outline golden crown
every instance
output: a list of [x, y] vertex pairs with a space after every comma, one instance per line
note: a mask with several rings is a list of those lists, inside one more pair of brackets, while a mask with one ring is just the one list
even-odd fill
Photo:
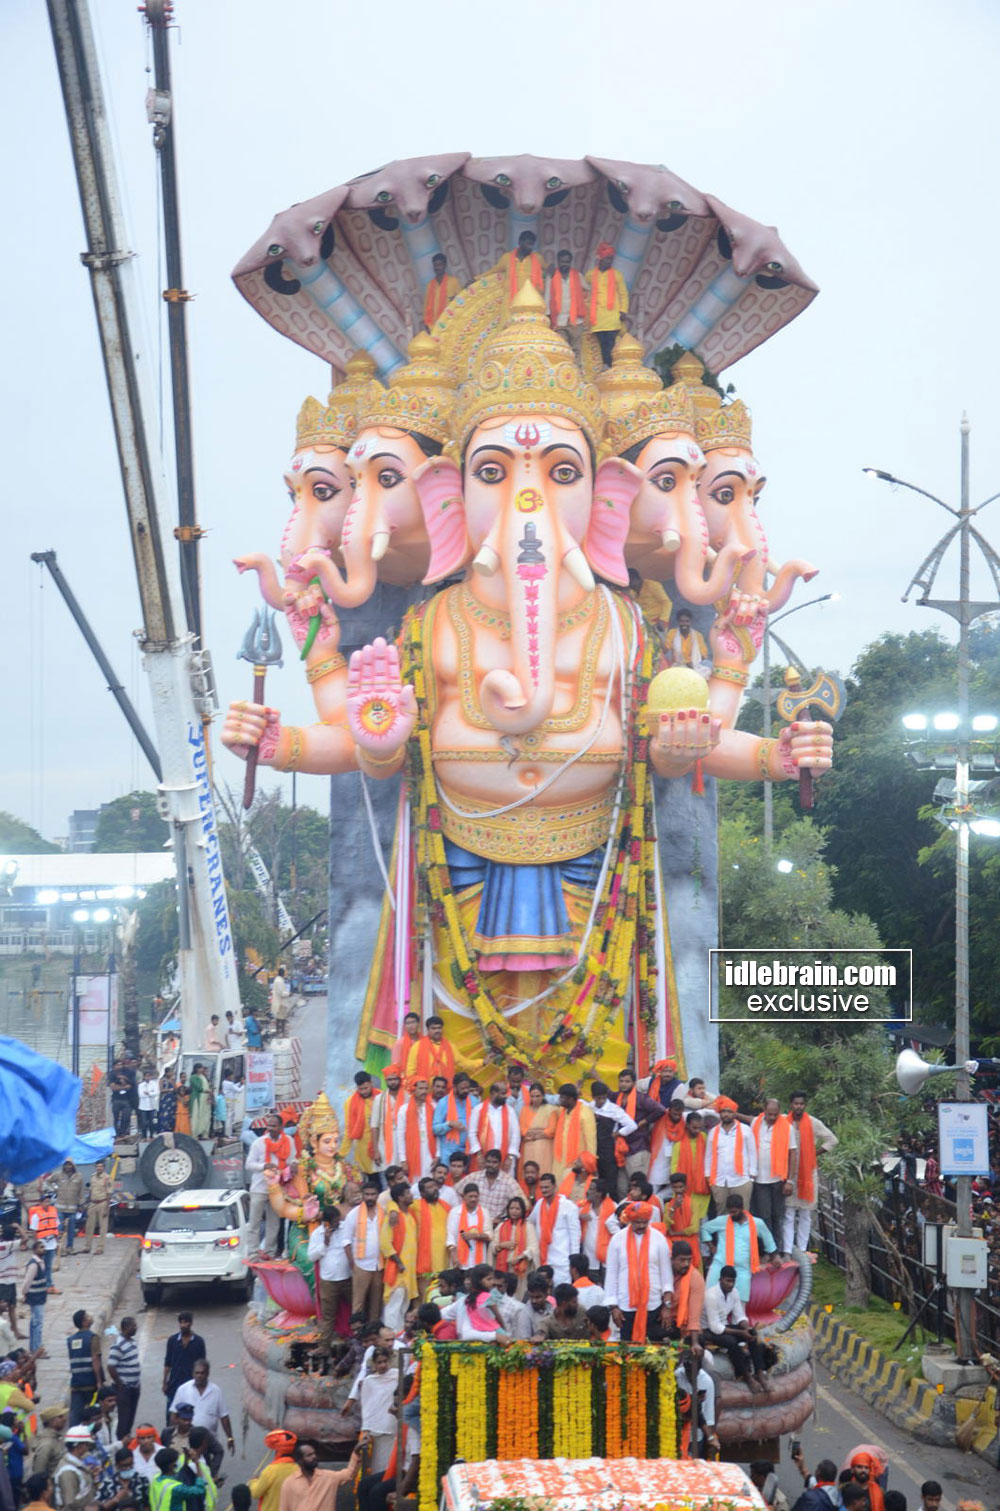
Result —
[[529, 281], [522, 286], [511, 304], [510, 319], [485, 342], [477, 375], [461, 386], [454, 429], [458, 452], [462, 451], [475, 428], [490, 417], [506, 414], [535, 413], [562, 416], [580, 427], [596, 449], [603, 426], [598, 390], [582, 378], [566, 340], [551, 328], [543, 298]]
[[302, 1113], [298, 1126], [303, 1142], [315, 1149], [320, 1136], [331, 1132], [339, 1138], [339, 1124], [336, 1114], [325, 1093], [320, 1091], [319, 1097]]
[[724, 406], [718, 392], [702, 382], [704, 364], [689, 350], [672, 366], [671, 375], [686, 388], [694, 408], [696, 423], [695, 435], [703, 451], [707, 452], [725, 447], [752, 449], [752, 415], [741, 399]]
[[608, 455], [616, 455], [663, 432], [678, 431], [695, 435], [695, 412], [683, 382], [664, 388], [657, 374], [643, 363], [643, 347], [632, 335], [623, 332], [616, 343], [612, 364], [596, 379], [606, 417], [605, 442], [601, 451]]
[[373, 384], [370, 401], [359, 416], [358, 429], [385, 426], [425, 435], [443, 445], [449, 441], [455, 398], [455, 380], [453, 372], [442, 359], [437, 341], [426, 333], [420, 333], [411, 340], [408, 348], [409, 362], [392, 373], [387, 387]]
[[347, 363], [345, 379], [331, 391], [325, 406], [314, 398], [307, 398], [298, 415], [296, 437], [296, 451], [316, 445], [328, 445], [348, 450], [357, 432], [359, 408], [368, 404], [375, 382], [375, 363], [367, 352], [357, 350]]

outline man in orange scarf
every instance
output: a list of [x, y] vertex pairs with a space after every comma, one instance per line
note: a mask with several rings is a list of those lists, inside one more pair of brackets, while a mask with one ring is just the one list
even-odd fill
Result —
[[407, 1075], [409, 1079], [418, 1078], [426, 1081], [428, 1086], [435, 1076], [443, 1076], [450, 1088], [455, 1074], [455, 1057], [453, 1047], [444, 1037], [444, 1023], [439, 1016], [434, 1015], [427, 1019], [425, 1034], [418, 1039], [409, 1052], [407, 1063]]
[[378, 1206], [379, 1187], [377, 1180], [366, 1178], [361, 1187], [362, 1201], [350, 1210], [343, 1224], [344, 1252], [351, 1266], [352, 1275], [351, 1314], [363, 1313], [369, 1321], [376, 1321], [381, 1314], [382, 1294], [382, 1260], [379, 1242], [382, 1219]]
[[619, 1196], [625, 1196], [629, 1178], [636, 1172], [648, 1177], [651, 1160], [651, 1143], [654, 1126], [667, 1115], [665, 1107], [638, 1088], [634, 1072], [627, 1067], [619, 1074], [617, 1104], [637, 1126], [633, 1132], [616, 1141], [616, 1157], [619, 1168]]
[[281, 1484], [298, 1469], [292, 1454], [298, 1440], [295, 1434], [279, 1429], [265, 1434], [264, 1445], [274, 1453], [274, 1459], [263, 1468], [258, 1477], [247, 1482], [251, 1496], [260, 1502], [259, 1511], [279, 1511]]
[[515, 1167], [520, 1149], [521, 1137], [519, 1118], [507, 1102], [507, 1082], [494, 1082], [489, 1089], [489, 1101], [478, 1108], [472, 1119], [469, 1146], [469, 1153], [479, 1157], [476, 1164], [478, 1169], [485, 1151], [496, 1149], [500, 1151], [502, 1168], [509, 1172]]
[[591, 1184], [596, 1176], [597, 1168], [597, 1161], [595, 1156], [583, 1151], [573, 1163], [558, 1186], [559, 1194], [567, 1197], [579, 1206], [584, 1202]]
[[705, 1279], [693, 1262], [692, 1248], [688, 1239], [678, 1238], [671, 1246], [671, 1266], [674, 1279], [674, 1306], [672, 1334], [690, 1344], [701, 1345], [701, 1325], [705, 1292]]
[[423, 316], [424, 327], [429, 331], [461, 288], [458, 278], [447, 273], [447, 258], [443, 252], [433, 254], [432, 261], [433, 275], [426, 288]]
[[780, 1104], [777, 1098], [770, 1098], [765, 1102], [764, 1111], [753, 1120], [751, 1127], [757, 1150], [757, 1171], [750, 1208], [754, 1216], [766, 1223], [778, 1243], [782, 1242], [786, 1198], [794, 1194], [797, 1171], [798, 1135], [789, 1118], [780, 1113]]
[[670, 1175], [670, 1198], [664, 1210], [664, 1223], [667, 1235], [673, 1245], [675, 1240], [684, 1239], [691, 1247], [693, 1267], [699, 1271], [701, 1267], [700, 1247], [698, 1237], [699, 1219], [693, 1210], [691, 1198], [687, 1191], [687, 1181], [684, 1172], [676, 1171]]
[[553, 1173], [558, 1183], [582, 1151], [596, 1156], [596, 1120], [592, 1109], [580, 1100], [576, 1085], [567, 1083], [560, 1086], [558, 1094], [560, 1106], [553, 1143]]
[[854, 1481], [865, 1490], [868, 1496], [869, 1511], [884, 1511], [885, 1505], [884, 1493], [878, 1482], [878, 1477], [883, 1468], [872, 1455], [865, 1450], [858, 1450], [853, 1452], [850, 1458], [849, 1465], [853, 1473]]
[[597, 338], [605, 368], [611, 365], [615, 342], [629, 308], [629, 296], [622, 273], [614, 268], [615, 249], [608, 241], [602, 241], [596, 249], [596, 266], [587, 273], [587, 281], [590, 289], [589, 312], [589, 328]]
[[611, 1240], [608, 1250], [604, 1290], [615, 1322], [624, 1342], [661, 1341], [671, 1323], [673, 1296], [673, 1278], [669, 1245], [663, 1235], [651, 1228], [653, 1209], [649, 1203], [630, 1203], [623, 1212], [625, 1225]]
[[711, 1189], [717, 1213], [725, 1207], [727, 1197], [732, 1191], [740, 1195], [745, 1206], [749, 1206], [756, 1169], [756, 1146], [749, 1129], [736, 1120], [738, 1104], [726, 1096], [716, 1098], [715, 1107], [719, 1115], [720, 1122], [711, 1129], [707, 1137], [705, 1152], [705, 1174]]
[[727, 1196], [725, 1214], [701, 1223], [700, 1237], [702, 1244], [715, 1243], [714, 1255], [707, 1279], [709, 1288], [717, 1283], [723, 1266], [732, 1266], [736, 1268], [738, 1293], [743, 1302], [749, 1301], [752, 1276], [761, 1267], [761, 1254], [771, 1255], [769, 1262], [772, 1266], [779, 1262], [775, 1242], [766, 1225], [746, 1212], [742, 1197], [734, 1192]]
[[395, 1334], [402, 1332], [408, 1303], [417, 1296], [417, 1222], [412, 1210], [413, 1196], [407, 1184], [399, 1182], [390, 1189], [390, 1199], [380, 1233], [379, 1246], [384, 1265], [383, 1278], [383, 1324]]
[[687, 1113], [685, 1120], [685, 1137], [672, 1145], [671, 1172], [678, 1171], [684, 1174], [687, 1180], [687, 1191], [692, 1203], [692, 1209], [699, 1222], [707, 1215], [710, 1198], [710, 1190], [705, 1172], [705, 1156], [706, 1136], [702, 1130], [702, 1114], [694, 1111]]
[[508, 311], [521, 286], [530, 281], [540, 294], [544, 294], [544, 273], [541, 257], [534, 251], [537, 241], [536, 234], [528, 229], [520, 233], [516, 250], [505, 252], [496, 264], [496, 271], [503, 285], [505, 310]]
[[440, 1199], [437, 1182], [428, 1176], [419, 1182], [419, 1196], [412, 1209], [416, 1219], [417, 1229], [417, 1255], [416, 1260], [418, 1293], [422, 1302], [434, 1276], [447, 1267], [447, 1229], [449, 1209]]
[[556, 269], [551, 275], [549, 282], [548, 306], [551, 326], [566, 337], [575, 356], [579, 357], [582, 337], [585, 328], [586, 306], [585, 288], [580, 274], [572, 265], [572, 252], [565, 248], [558, 251], [556, 259]]
[[447, 1218], [447, 1246], [452, 1266], [465, 1270], [485, 1263], [493, 1233], [493, 1224], [489, 1214], [480, 1203], [478, 1186], [474, 1181], [464, 1185], [461, 1204], [452, 1209]]
[[459, 1070], [455, 1074], [452, 1090], [436, 1103], [433, 1124], [438, 1143], [438, 1157], [447, 1162], [454, 1152], [467, 1153], [469, 1134], [475, 1110], [481, 1105], [472, 1093], [470, 1078], [466, 1072]]
[[395, 1041], [390, 1052], [390, 1062], [397, 1067], [401, 1078], [405, 1078], [410, 1051], [414, 1048], [420, 1037], [420, 1018], [416, 1012], [411, 1011], [404, 1015], [402, 1033]]
[[552, 1173], [543, 1173], [538, 1180], [540, 1196], [529, 1217], [538, 1234], [541, 1263], [552, 1266], [554, 1283], [569, 1283], [569, 1256], [580, 1251], [580, 1216], [578, 1208], [556, 1190], [556, 1179]]
[[397, 1161], [404, 1164], [410, 1181], [415, 1182], [429, 1174], [436, 1155], [436, 1143], [433, 1131], [433, 1105], [429, 1099], [428, 1082], [425, 1077], [414, 1076], [409, 1083], [410, 1097], [396, 1116], [395, 1145]]
[[603, 1275], [611, 1235], [606, 1222], [616, 1213], [616, 1203], [609, 1194], [606, 1183], [598, 1179], [592, 1182], [587, 1193], [587, 1198], [579, 1204], [581, 1223], [581, 1250], [586, 1256], [593, 1271]]
[[376, 1160], [375, 1141], [371, 1126], [371, 1119], [373, 1100], [373, 1086], [371, 1074], [360, 1070], [354, 1075], [355, 1089], [345, 1104], [345, 1127], [340, 1153], [356, 1172], [366, 1176], [374, 1171]]
[[812, 1214], [818, 1203], [818, 1157], [833, 1150], [839, 1142], [835, 1134], [817, 1118], [806, 1112], [807, 1093], [799, 1091], [793, 1094], [790, 1100], [790, 1121], [798, 1139], [798, 1165], [794, 1193], [786, 1198], [786, 1209], [782, 1242], [784, 1252], [791, 1254], [793, 1247], [805, 1252], [810, 1238]]
[[395, 1147], [395, 1131], [398, 1114], [406, 1100], [406, 1093], [398, 1067], [390, 1062], [383, 1071], [385, 1088], [373, 1097], [371, 1124], [376, 1140], [377, 1168], [381, 1173], [397, 1161], [397, 1151]]

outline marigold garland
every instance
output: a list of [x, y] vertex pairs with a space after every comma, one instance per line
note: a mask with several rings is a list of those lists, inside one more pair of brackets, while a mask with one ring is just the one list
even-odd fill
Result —
[[625, 1443], [625, 1457], [646, 1458], [646, 1372], [641, 1368], [630, 1362], [625, 1369], [626, 1393], [627, 1403], [625, 1421], [626, 1432]]
[[678, 1420], [676, 1404], [677, 1389], [673, 1376], [664, 1372], [660, 1374], [658, 1382], [659, 1406], [659, 1441], [658, 1450], [660, 1458], [673, 1458], [678, 1456], [679, 1449], [678, 1436]]
[[437, 1428], [439, 1413], [439, 1371], [438, 1356], [432, 1347], [425, 1345], [418, 1350], [421, 1371], [420, 1378], [420, 1398], [421, 1422], [434, 1422], [435, 1430], [422, 1438], [418, 1488], [420, 1511], [436, 1511], [440, 1497], [439, 1464], [439, 1452], [440, 1440]]
[[469, 1462], [485, 1461], [487, 1449], [486, 1410], [486, 1358], [481, 1354], [453, 1355], [451, 1363], [452, 1374], [457, 1377], [456, 1420], [456, 1456]]
[[605, 1367], [604, 1376], [606, 1405], [605, 1410], [605, 1457], [614, 1459], [624, 1457], [622, 1433], [622, 1406], [621, 1402], [623, 1367], [619, 1364], [608, 1363]]
[[591, 1426], [591, 1398], [592, 1372], [579, 1364], [553, 1376], [553, 1452], [556, 1457], [579, 1459], [591, 1457], [594, 1450]]

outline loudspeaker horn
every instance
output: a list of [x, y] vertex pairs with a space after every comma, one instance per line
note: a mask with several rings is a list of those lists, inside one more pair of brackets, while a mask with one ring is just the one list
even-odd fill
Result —
[[898, 1055], [895, 1068], [896, 1078], [901, 1090], [907, 1095], [915, 1095], [919, 1093], [928, 1077], [939, 1074], [952, 1073], [964, 1069], [973, 1075], [982, 1062], [966, 1061], [963, 1066], [931, 1064], [925, 1061], [913, 1049], [905, 1048]]

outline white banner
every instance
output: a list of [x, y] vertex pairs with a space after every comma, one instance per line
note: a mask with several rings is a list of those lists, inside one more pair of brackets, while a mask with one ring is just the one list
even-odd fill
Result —
[[989, 1143], [987, 1109], [985, 1103], [965, 1102], [938, 1102], [940, 1170], [943, 1176], [986, 1175], [990, 1173]]
[[246, 1057], [245, 1107], [248, 1112], [270, 1109], [274, 1104], [274, 1055], [270, 1052], [248, 1051]]

